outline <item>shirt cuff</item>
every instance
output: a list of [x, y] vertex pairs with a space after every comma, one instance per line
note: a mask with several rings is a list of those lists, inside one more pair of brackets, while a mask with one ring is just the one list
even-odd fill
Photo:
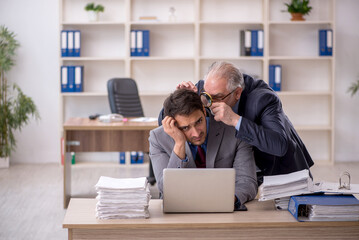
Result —
[[242, 117], [240, 117], [237, 123], [235, 128], [236, 128], [237, 131], [239, 131], [242, 119]]
[[182, 162], [188, 162], [188, 156], [186, 156], [185, 159], [181, 159]]

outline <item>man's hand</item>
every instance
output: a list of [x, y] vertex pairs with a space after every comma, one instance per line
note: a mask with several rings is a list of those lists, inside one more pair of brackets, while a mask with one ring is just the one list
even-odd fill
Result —
[[178, 90], [179, 89], [186, 89], [191, 90], [197, 93], [197, 89], [198, 91], [197, 87], [191, 82], [189, 81], [187, 82], [183, 82], [177, 85], [176, 89]]
[[212, 112], [214, 115], [214, 119], [217, 121], [221, 121], [227, 125], [235, 127], [238, 122], [240, 118], [240, 116], [233, 112], [233, 111], [230, 106], [223, 102], [214, 102], [211, 107]]
[[175, 143], [174, 149], [173, 150], [174, 152], [179, 158], [184, 159], [186, 156], [185, 152], [185, 148], [186, 138], [183, 132], [175, 125], [176, 121], [174, 118], [167, 116], [162, 120], [162, 123], [164, 130], [168, 135], [174, 139]]

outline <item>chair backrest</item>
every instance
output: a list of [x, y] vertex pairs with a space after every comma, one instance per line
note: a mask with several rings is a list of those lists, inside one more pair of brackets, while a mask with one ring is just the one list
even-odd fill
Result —
[[107, 81], [107, 85], [109, 102], [112, 113], [117, 113], [122, 115], [125, 117], [142, 117], [144, 116], [142, 107], [138, 92], [137, 85], [133, 79], [129, 78], [113, 78]]

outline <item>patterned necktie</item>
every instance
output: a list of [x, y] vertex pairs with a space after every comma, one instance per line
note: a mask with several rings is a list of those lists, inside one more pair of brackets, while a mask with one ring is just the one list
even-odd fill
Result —
[[201, 146], [197, 146], [197, 152], [195, 161], [197, 168], [206, 168], [206, 158], [203, 148]]

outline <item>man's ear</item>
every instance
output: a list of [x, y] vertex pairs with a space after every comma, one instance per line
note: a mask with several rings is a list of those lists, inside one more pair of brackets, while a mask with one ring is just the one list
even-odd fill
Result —
[[243, 90], [241, 87], [238, 87], [235, 92], [235, 97], [238, 101], [239, 100]]

